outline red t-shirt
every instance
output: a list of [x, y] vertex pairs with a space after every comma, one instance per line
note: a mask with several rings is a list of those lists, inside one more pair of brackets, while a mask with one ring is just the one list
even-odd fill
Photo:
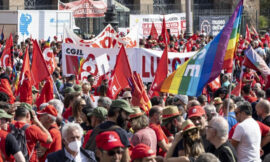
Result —
[[84, 149], [90, 137], [93, 130], [94, 129], [92, 129], [88, 131], [85, 135], [83, 143], [83, 147]]
[[251, 103], [256, 102], [258, 99], [255, 97], [253, 97], [249, 95], [248, 96], [244, 96], [244, 99]]
[[[150, 123], [149, 127], [153, 129], [155, 131], [157, 138], [157, 142], [159, 142], [163, 140], [164, 138], [165, 140], [165, 142], [168, 143], [168, 141], [167, 137], [163, 131], [160, 125], [158, 125], [154, 123]], [[166, 153], [167, 152], [164, 152], [160, 147], [157, 153], [157, 155], [159, 155], [165, 157]]]
[[[259, 124], [259, 125], [261, 133], [262, 136], [266, 136], [268, 133], [269, 131], [270, 133], [270, 127], [266, 125], [259, 121], [256, 122]], [[231, 129], [229, 133], [229, 137], [227, 138], [232, 139], [232, 137], [234, 133], [235, 129], [239, 123], [238, 123], [234, 125]]]
[[68, 120], [69, 117], [72, 116], [72, 107], [70, 107], [66, 109], [62, 116], [63, 116], [64, 119]]
[[7, 134], [8, 136], [8, 132], [1, 130], [0, 131], [0, 162], [3, 162], [2, 156], [5, 156], [6, 160], [8, 158], [6, 154], [5, 148], [6, 144], [6, 139], [5, 141]]
[[[30, 125], [25, 131], [26, 138], [27, 142], [27, 147], [29, 156], [30, 158], [31, 152], [32, 154], [30, 161], [31, 162], [37, 162], [38, 160], [35, 147], [37, 143], [38, 142], [42, 143], [46, 143], [48, 138], [47, 134], [41, 130], [38, 126], [34, 125]], [[16, 121], [13, 123], [16, 128], [21, 128], [27, 123], [19, 121], [18, 121]], [[11, 131], [9, 127], [9, 132]], [[33, 154], [32, 152], [33, 151]]]
[[55, 152], [62, 149], [62, 141], [61, 134], [57, 125], [55, 124], [54, 124], [49, 128], [49, 132], [52, 137], [53, 140], [52, 143], [41, 143], [41, 146], [47, 148], [47, 150], [44, 155], [40, 158], [39, 157], [39, 162], [45, 162], [46, 158], [49, 153]]

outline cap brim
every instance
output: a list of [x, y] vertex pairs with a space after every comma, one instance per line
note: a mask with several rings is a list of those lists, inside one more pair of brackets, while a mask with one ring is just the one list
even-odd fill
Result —
[[125, 111], [129, 113], [134, 113], [134, 110], [132, 109], [122, 109]]
[[206, 115], [204, 114], [200, 114], [202, 113], [198, 114], [200, 113], [196, 114], [193, 114], [189, 116], [188, 117], [188, 118], [195, 117], [199, 117], [203, 115]]
[[124, 145], [120, 142], [116, 142], [118, 143], [104, 145], [102, 149], [108, 151], [113, 149], [117, 147], [121, 147], [124, 148]]
[[2, 114], [4, 115], [0, 116], [0, 118], [3, 118], [10, 119], [14, 116], [7, 114]]

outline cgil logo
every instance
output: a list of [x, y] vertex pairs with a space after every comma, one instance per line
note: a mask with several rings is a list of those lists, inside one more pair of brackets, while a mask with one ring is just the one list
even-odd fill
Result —
[[67, 48], [66, 51], [67, 54], [78, 55], [83, 56], [83, 53], [81, 49], [69, 48]]

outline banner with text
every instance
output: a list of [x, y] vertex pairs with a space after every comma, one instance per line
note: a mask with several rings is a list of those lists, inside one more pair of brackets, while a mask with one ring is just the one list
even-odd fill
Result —
[[229, 16], [199, 16], [199, 23], [200, 31], [203, 31], [208, 35], [216, 36], [223, 28], [227, 22], [229, 18]]
[[[80, 68], [81, 79], [85, 79], [89, 74], [96, 75], [98, 74], [98, 70], [96, 60], [96, 58], [106, 53], [107, 54], [107, 58], [109, 62], [109, 71], [113, 70], [115, 65], [116, 57], [119, 51], [119, 48], [113, 48], [109, 49], [101, 48], [96, 48], [84, 47], [77, 45], [73, 44], [69, 44], [63, 43], [62, 50], [62, 61], [63, 75], [66, 76], [72, 74], [78, 74], [74, 65], [80, 65], [79, 70]], [[129, 59], [130, 65], [132, 70], [140, 74], [144, 82], [151, 82], [153, 81], [156, 69], [163, 51], [159, 51], [141, 48], [127, 48], [126, 51]], [[180, 53], [168, 52], [169, 66], [169, 72], [174, 71], [177, 64], [182, 64], [197, 52], [184, 53]]]
[[169, 29], [170, 29], [171, 34], [174, 35], [178, 36], [179, 32], [180, 34], [182, 29], [184, 32], [186, 29], [186, 14], [184, 13], [175, 13], [177, 14], [159, 15], [158, 14], [152, 15], [130, 15], [130, 27], [132, 27], [138, 25], [139, 25], [138, 35], [140, 39], [141, 38], [147, 37], [150, 35], [150, 31], [152, 26], [152, 23], [153, 21], [159, 35], [161, 34], [162, 24], [163, 17], [165, 16], [166, 24], [166, 28]]

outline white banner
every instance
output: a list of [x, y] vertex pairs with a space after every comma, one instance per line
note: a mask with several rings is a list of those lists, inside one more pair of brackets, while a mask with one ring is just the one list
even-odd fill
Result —
[[111, 24], [107, 25], [99, 35], [94, 38], [90, 40], [84, 40], [77, 36], [72, 30], [65, 28], [64, 31], [64, 42], [67, 43], [71, 43], [76, 44], [82, 46], [96, 48], [112, 48], [119, 47], [123, 44], [124, 44], [126, 48], [130, 48], [139, 47], [139, 43], [137, 34], [138, 28], [138, 26], [134, 26], [129, 33], [124, 37], [120, 37], [118, 33], [114, 30], [112, 26], [110, 25]]
[[152, 26], [152, 23], [153, 21], [159, 35], [161, 34], [162, 24], [163, 17], [165, 16], [166, 23], [166, 27], [168, 30], [169, 28], [172, 35], [176, 35], [177, 36], [181, 31], [181, 30], [185, 31], [186, 29], [186, 14], [184, 13], [175, 13], [177, 14], [159, 15], [130, 15], [130, 27], [132, 27], [136, 25], [139, 25], [139, 29], [138, 34], [139, 38], [147, 37], [150, 35], [150, 31]]
[[[67, 75], [71, 74], [68, 69], [69, 64], [67, 62], [67, 57], [81, 56], [86, 60], [81, 66], [81, 77], [82, 79], [86, 78], [90, 73], [94, 75], [98, 74], [98, 70], [96, 60], [96, 58], [106, 53], [108, 57], [107, 56], [110, 66], [110, 71], [114, 69], [115, 64], [117, 55], [119, 51], [119, 48], [112, 48], [108, 49], [102, 48], [97, 48], [83, 47], [78, 45], [70, 44], [63, 43], [62, 50], [62, 61], [63, 75]], [[126, 50], [129, 60], [130, 65], [132, 70], [135, 71], [141, 75], [143, 82], [152, 82], [154, 78], [155, 72], [159, 61], [163, 51], [159, 51], [141, 48], [126, 48]], [[174, 71], [177, 64], [182, 64], [197, 52], [184, 53], [180, 53], [168, 52], [169, 66], [169, 72]]]

